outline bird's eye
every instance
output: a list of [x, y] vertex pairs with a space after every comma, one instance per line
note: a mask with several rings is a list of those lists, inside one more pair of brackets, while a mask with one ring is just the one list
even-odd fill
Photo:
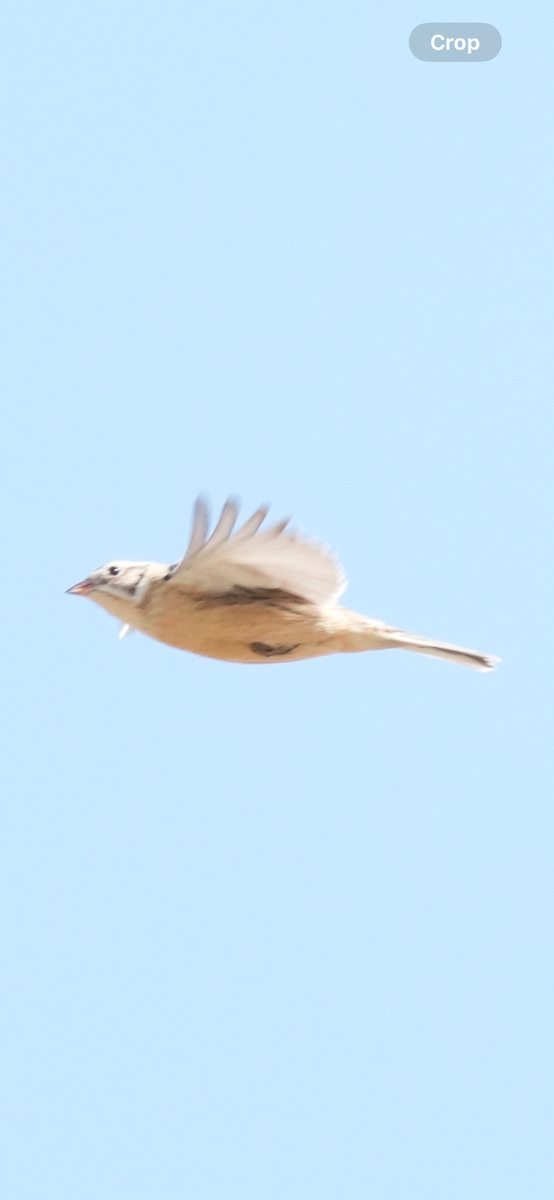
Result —
[[120, 571], [119, 567], [113, 566], [109, 567], [109, 573], [111, 576], [115, 576], [119, 575]]

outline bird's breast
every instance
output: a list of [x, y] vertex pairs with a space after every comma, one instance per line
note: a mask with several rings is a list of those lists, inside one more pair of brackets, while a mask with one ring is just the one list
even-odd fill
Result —
[[332, 652], [326, 646], [328, 637], [319, 619], [318, 610], [310, 604], [271, 603], [267, 600], [237, 603], [236, 597], [227, 603], [223, 597], [213, 597], [180, 589], [174, 585], [153, 588], [140, 606], [140, 619], [135, 622], [145, 633], [169, 645], [205, 656], [236, 662], [263, 662], [288, 661]]

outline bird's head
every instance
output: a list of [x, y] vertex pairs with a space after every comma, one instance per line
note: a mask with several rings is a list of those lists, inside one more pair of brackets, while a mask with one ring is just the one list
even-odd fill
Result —
[[68, 589], [68, 594], [86, 596], [123, 619], [127, 619], [131, 607], [138, 605], [143, 598], [151, 583], [164, 577], [170, 568], [163, 564], [147, 562], [133, 562], [122, 560], [111, 562], [97, 569], [81, 582]]

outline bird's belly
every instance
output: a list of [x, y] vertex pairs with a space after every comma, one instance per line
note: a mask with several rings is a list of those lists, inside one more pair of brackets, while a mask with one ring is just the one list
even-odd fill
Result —
[[334, 652], [333, 638], [320, 619], [318, 610], [311, 606], [290, 609], [261, 604], [237, 605], [205, 605], [201, 602], [172, 603], [152, 607], [144, 616], [141, 626], [146, 633], [169, 645], [204, 656], [233, 662], [250, 663], [286, 662], [328, 654]]

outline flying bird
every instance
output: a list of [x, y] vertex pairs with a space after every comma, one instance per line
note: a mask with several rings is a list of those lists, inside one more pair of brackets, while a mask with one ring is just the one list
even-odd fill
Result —
[[337, 604], [347, 584], [340, 564], [327, 548], [288, 529], [289, 520], [261, 529], [269, 509], [263, 505], [237, 530], [238, 504], [229, 498], [210, 536], [207, 504], [201, 497], [195, 503], [190, 541], [182, 560], [172, 565], [149, 562], [114, 561], [92, 572], [86, 579], [69, 589], [69, 593], [88, 597], [124, 622], [120, 636], [135, 628], [168, 645], [212, 658], [240, 663], [271, 663], [296, 661], [334, 653], [400, 648], [457, 662], [482, 671], [491, 671], [500, 660], [478, 652], [413, 634], [351, 611]]

